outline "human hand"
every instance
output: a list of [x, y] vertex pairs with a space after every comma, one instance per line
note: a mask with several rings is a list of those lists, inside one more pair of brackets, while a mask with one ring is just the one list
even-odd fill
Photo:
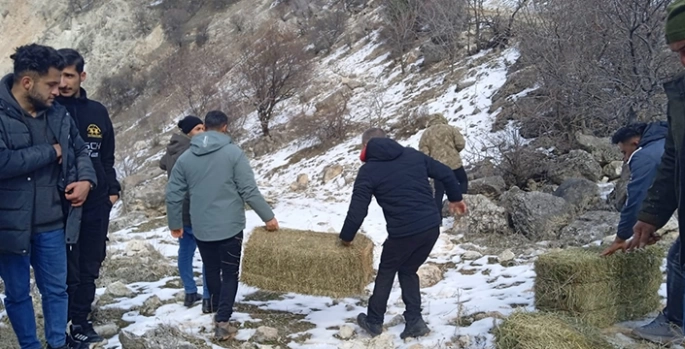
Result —
[[171, 232], [171, 236], [175, 238], [182, 238], [183, 236], [183, 229], [172, 229]]
[[629, 251], [638, 248], [643, 248], [646, 246], [651, 245], [657, 242], [660, 238], [656, 233], [657, 228], [650, 224], [640, 221], [638, 221], [633, 229], [634, 234], [632, 239], [628, 244], [627, 250]]
[[75, 182], [68, 185], [65, 190], [66, 194], [66, 199], [71, 202], [73, 207], [81, 207], [86, 200], [91, 188], [90, 182], [86, 181], [78, 181], [80, 182]]
[[276, 231], [279, 229], [279, 225], [277, 220], [274, 216], [274, 218], [267, 222], [266, 223], [266, 230], [271, 231]]
[[449, 209], [450, 213], [454, 214], [458, 214], [462, 215], [466, 213], [467, 211], [467, 207], [464, 201], [462, 200], [463, 201], [455, 202], [450, 202], [449, 205]]
[[622, 239], [617, 236], [611, 245], [604, 250], [601, 254], [601, 256], [609, 256], [618, 251], [619, 250], [623, 250], [621, 251], [625, 252], [628, 245], [627, 241]]
[[119, 196], [117, 195], [110, 195], [109, 198], [110, 201], [113, 206], [119, 199]]
[[60, 145], [58, 144], [53, 144], [53, 147], [56, 152], [57, 159], [59, 164], [63, 163], [62, 162], [62, 150]]
[[351, 241], [345, 241], [341, 239], [339, 240], [342, 245], [343, 246], [347, 247], [351, 246]]

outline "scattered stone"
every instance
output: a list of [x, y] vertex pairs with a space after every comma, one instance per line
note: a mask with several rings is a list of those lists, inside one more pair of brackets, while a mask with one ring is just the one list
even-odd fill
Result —
[[116, 298], [125, 297], [129, 298], [133, 296], [134, 292], [125, 285], [119, 281], [113, 283], [106, 287], [105, 294]]
[[163, 304], [161, 300], [157, 295], [153, 295], [146, 300], [140, 310], [140, 314], [144, 316], [153, 316], [156, 312], [156, 310], [163, 306]]
[[515, 255], [511, 250], [508, 249], [504, 251], [498, 256], [499, 262], [499, 263], [505, 266], [510, 266], [514, 264], [516, 256]]
[[423, 288], [431, 287], [443, 280], [443, 272], [439, 267], [434, 264], [423, 264], [419, 269], [417, 273], [420, 279], [420, 287]]
[[456, 339], [456, 343], [459, 348], [469, 348], [471, 343], [471, 341], [470, 336], [466, 335], [458, 335]]
[[[452, 233], [469, 235], [498, 233], [503, 234], [511, 233], [511, 229], [509, 225], [505, 208], [499, 206], [485, 196], [480, 195], [464, 195], [464, 200], [468, 206], [468, 211], [467, 215], [458, 217], [452, 229]], [[444, 216], [449, 215], [447, 202], [443, 211]]]
[[274, 328], [265, 326], [259, 326], [250, 340], [257, 343], [265, 343], [277, 341], [279, 337], [278, 330]]
[[548, 174], [551, 181], [557, 184], [562, 184], [566, 179], [573, 178], [585, 178], [593, 182], [599, 182], [602, 172], [602, 168], [592, 155], [582, 150], [571, 150], [570, 152], [559, 157], [551, 167]]
[[119, 333], [119, 327], [114, 323], [110, 323], [106, 324], [97, 326], [94, 326], [94, 330], [100, 335], [105, 338], [109, 339], [115, 336]]
[[124, 255], [127, 256], [134, 256], [143, 254], [147, 252], [151, 249], [154, 249], [151, 244], [143, 240], [138, 239], [134, 239], [127, 243]]
[[603, 238], [616, 232], [616, 228], [620, 219], [620, 213], [616, 212], [602, 211], [589, 211], [578, 218], [566, 227], [561, 230], [560, 236], [572, 240], [578, 245], [583, 245]]
[[344, 77], [342, 78], [341, 79], [341, 83], [346, 86], [351, 90], [354, 90], [363, 87], [367, 86], [364, 82], [357, 80], [345, 77]]
[[166, 325], [161, 325], [159, 327], [149, 330], [142, 336], [135, 335], [123, 329], [119, 335], [119, 339], [122, 349], [165, 349], [169, 348], [182, 349], [200, 349], [209, 348], [204, 344], [192, 344], [198, 340], [174, 327]]
[[517, 188], [514, 188], [502, 196], [502, 204], [509, 211], [514, 228], [516, 232], [525, 236], [534, 241], [549, 240], [557, 239], [557, 234], [568, 222], [572, 218], [573, 208], [566, 200], [552, 195], [539, 192], [524, 192]]
[[476, 260], [482, 257], [482, 254], [478, 252], [474, 251], [466, 251], [461, 256], [463, 260]]
[[298, 175], [296, 182], [291, 185], [291, 189], [294, 191], [300, 191], [305, 190], [308, 188], [309, 184], [309, 178], [307, 174], [302, 173]]
[[352, 304], [347, 304], [346, 307], [346, 311], [351, 312], [349, 311], [353, 311], [357, 308]]
[[342, 166], [338, 164], [334, 164], [325, 167], [322, 174], [323, 180], [324, 185], [337, 177], [342, 174], [343, 170], [343, 166]]
[[403, 315], [399, 314], [396, 314], [386, 325], [387, 329], [388, 328], [400, 325], [405, 323], [405, 320]]
[[476, 195], [480, 194], [492, 199], [498, 199], [501, 194], [506, 190], [506, 184], [504, 178], [501, 176], [490, 176], [488, 177], [480, 178], [469, 182], [468, 194]]
[[608, 177], [609, 180], [615, 180], [620, 178], [623, 171], [623, 167], [624, 163], [623, 161], [613, 161], [603, 167], [603, 175], [607, 177]]
[[592, 154], [595, 160], [602, 165], [608, 164], [614, 161], [618, 161], [622, 160], [622, 155], [617, 147], [611, 143], [610, 138], [601, 138], [589, 135], [585, 135], [579, 132], [575, 136], [577, 142], [582, 149]]
[[342, 326], [341, 326], [338, 333], [338, 337], [343, 340], [347, 340], [352, 338], [355, 334], [355, 330], [352, 326], [348, 325], [344, 325]]
[[572, 178], [564, 181], [556, 190], [553, 195], [564, 199], [574, 207], [576, 213], [580, 214], [586, 211], [600, 203], [601, 199], [599, 195], [599, 188], [597, 184], [586, 179], [582, 178]]

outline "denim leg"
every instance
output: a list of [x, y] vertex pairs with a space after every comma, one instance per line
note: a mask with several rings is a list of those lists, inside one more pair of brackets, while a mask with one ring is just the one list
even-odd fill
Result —
[[206, 274], [204, 263], [203, 264], [202, 269], [203, 289], [203, 298], [204, 300], [208, 300], [210, 299], [210, 295], [209, 290], [207, 283]]
[[48, 344], [55, 348], [63, 346], [66, 341], [67, 315], [68, 311], [67, 276], [67, 263], [64, 230], [55, 231], [35, 234], [32, 239], [31, 263], [33, 267], [37, 285], [41, 293], [45, 330], [45, 337]]
[[21, 349], [41, 349], [42, 347], [37, 337], [37, 331], [34, 310], [32, 300], [30, 293], [30, 257], [12, 254], [0, 254], [0, 277], [3, 281], [5, 286], [5, 293], [6, 297], [4, 301], [5, 308], [15, 334], [17, 337]]
[[197, 293], [197, 287], [194, 279], [193, 266], [193, 261], [196, 248], [196, 241], [192, 232], [192, 228], [188, 227], [184, 227], [183, 237], [179, 239], [178, 264], [179, 272], [186, 294]]
[[682, 326], [683, 320], [683, 298], [685, 295], [685, 291], [682, 266], [680, 259], [680, 251], [681, 245], [680, 238], [678, 238], [671, 247], [668, 253], [667, 260], [667, 302], [664, 314], [670, 322]]

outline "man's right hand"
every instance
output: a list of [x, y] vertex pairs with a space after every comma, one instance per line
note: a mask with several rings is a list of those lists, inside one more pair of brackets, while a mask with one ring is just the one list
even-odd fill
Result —
[[661, 238], [656, 235], [657, 228], [650, 224], [640, 221], [638, 221], [633, 229], [634, 234], [632, 240], [628, 244], [627, 250], [632, 250], [638, 248], [643, 248], [646, 246], [651, 245], [657, 242]]
[[617, 236], [612, 244], [601, 253], [601, 256], [609, 256], [618, 251], [619, 250], [621, 250], [625, 252], [628, 245], [627, 241], [622, 239]]
[[462, 215], [466, 213], [467, 211], [467, 207], [464, 201], [462, 200], [463, 201], [455, 202], [450, 202], [449, 205], [449, 211], [453, 214], [458, 214]]
[[277, 219], [274, 217], [273, 219], [267, 222], [266, 223], [266, 229], [269, 231], [276, 231], [279, 229], [279, 225]]
[[172, 229], [171, 232], [171, 236], [174, 238], [183, 238], [183, 229]]
[[58, 162], [59, 163], [61, 164], [62, 160], [62, 150], [60, 145], [58, 144], [53, 144], [53, 147], [56, 152], [56, 154]]

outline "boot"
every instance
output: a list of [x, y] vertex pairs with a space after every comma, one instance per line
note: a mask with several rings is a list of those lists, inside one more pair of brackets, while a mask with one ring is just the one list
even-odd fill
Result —
[[238, 330], [236, 327], [231, 326], [229, 322], [215, 322], [215, 332], [214, 336], [216, 340], [220, 341], [224, 341], [233, 338], [237, 334]]
[[216, 312], [212, 308], [212, 307], [211, 303], [209, 299], [203, 299], [202, 302], [202, 311], [204, 314], [208, 314]]
[[381, 324], [377, 324], [369, 323], [367, 317], [368, 316], [364, 313], [360, 313], [357, 318], [357, 322], [360, 327], [366, 331], [373, 337], [375, 337], [381, 334], [383, 329]]
[[184, 306], [188, 308], [189, 308], [193, 306], [197, 301], [201, 300], [201, 297], [196, 293], [188, 293], [185, 295]]
[[417, 338], [422, 337], [430, 333], [429, 329], [422, 318], [417, 319], [406, 323], [404, 331], [400, 334], [400, 338], [403, 339], [411, 337]]

